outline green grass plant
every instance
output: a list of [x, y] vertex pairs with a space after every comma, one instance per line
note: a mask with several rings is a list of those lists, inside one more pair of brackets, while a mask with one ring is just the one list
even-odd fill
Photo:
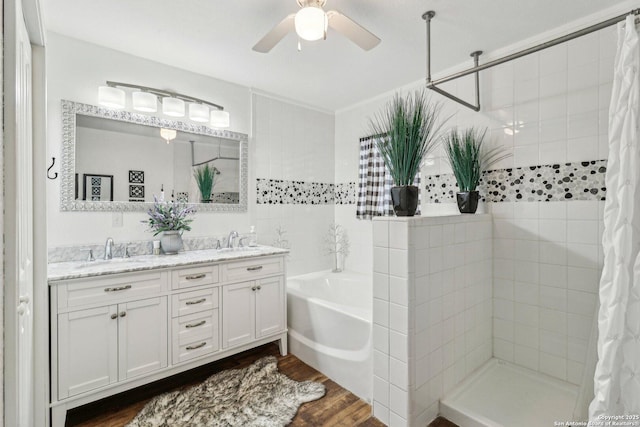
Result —
[[459, 192], [467, 192], [476, 191], [482, 172], [486, 170], [494, 164], [510, 155], [504, 153], [503, 147], [495, 147], [488, 150], [484, 145], [487, 129], [479, 129], [472, 127], [464, 130], [452, 129], [444, 138], [444, 147], [451, 167], [459, 188]]
[[443, 123], [439, 121], [441, 106], [440, 102], [432, 103], [423, 90], [404, 96], [398, 94], [376, 115], [369, 122], [371, 134], [377, 137], [376, 146], [382, 157], [396, 186], [412, 185], [425, 157], [436, 145], [440, 137], [439, 133]]

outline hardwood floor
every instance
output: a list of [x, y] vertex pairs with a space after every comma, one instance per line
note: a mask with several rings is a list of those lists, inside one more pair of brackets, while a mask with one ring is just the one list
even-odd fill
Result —
[[[197, 384], [213, 374], [222, 370], [246, 367], [259, 358], [269, 355], [277, 356], [279, 371], [297, 381], [311, 380], [323, 383], [327, 390], [323, 398], [302, 405], [293, 421], [290, 425], [294, 427], [326, 426], [337, 427], [384, 427], [383, 423], [372, 417], [370, 405], [319, 372], [302, 362], [293, 355], [280, 356], [276, 344], [268, 344], [157, 382], [69, 411], [67, 415], [66, 427], [120, 427], [132, 420], [135, 416], [152, 397], [161, 393]], [[439, 417], [428, 427], [458, 427]]]

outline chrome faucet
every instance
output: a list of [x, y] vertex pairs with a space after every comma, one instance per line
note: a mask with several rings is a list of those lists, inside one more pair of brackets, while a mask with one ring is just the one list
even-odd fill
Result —
[[239, 235], [237, 231], [231, 231], [227, 239], [227, 248], [233, 248], [234, 246], [235, 238], [236, 240], [239, 236]]
[[104, 260], [108, 260], [113, 258], [113, 248], [114, 242], [113, 240], [110, 236], [106, 241], [105, 245], [105, 249]]

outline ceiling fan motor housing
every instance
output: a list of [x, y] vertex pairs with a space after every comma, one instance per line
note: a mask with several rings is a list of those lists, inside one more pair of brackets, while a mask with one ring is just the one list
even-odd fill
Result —
[[326, 0], [296, 0], [300, 7], [317, 7], [321, 8], [326, 4]]

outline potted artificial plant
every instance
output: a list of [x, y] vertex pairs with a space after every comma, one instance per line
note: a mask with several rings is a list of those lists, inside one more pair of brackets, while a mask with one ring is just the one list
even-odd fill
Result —
[[160, 234], [161, 247], [165, 254], [177, 254], [183, 245], [182, 238], [182, 232], [191, 230], [190, 224], [193, 220], [188, 216], [195, 212], [194, 208], [183, 203], [171, 201], [159, 201], [154, 195], [154, 204], [148, 211], [149, 218], [143, 222], [147, 223], [151, 231], [154, 231], [154, 236]]
[[211, 201], [212, 190], [215, 185], [215, 176], [220, 173], [218, 169], [214, 166], [210, 166], [208, 163], [199, 167], [194, 170], [194, 177], [198, 186], [201, 196], [201, 203], [210, 203]]
[[394, 187], [391, 188], [391, 197], [394, 211], [397, 216], [413, 216], [417, 210], [419, 189], [413, 185], [415, 178], [419, 171], [424, 158], [435, 146], [442, 123], [438, 123], [439, 114], [441, 106], [439, 103], [431, 103], [423, 90], [403, 97], [398, 94], [370, 122], [370, 129], [372, 134], [378, 137], [376, 145], [394, 182]]
[[444, 144], [447, 157], [457, 182], [459, 190], [456, 195], [457, 202], [460, 213], [476, 213], [479, 197], [478, 187], [482, 172], [497, 162], [509, 156], [509, 154], [504, 154], [502, 147], [495, 147], [491, 149], [487, 149], [483, 146], [487, 129], [480, 130], [472, 127], [461, 131], [453, 128], [444, 138]]

